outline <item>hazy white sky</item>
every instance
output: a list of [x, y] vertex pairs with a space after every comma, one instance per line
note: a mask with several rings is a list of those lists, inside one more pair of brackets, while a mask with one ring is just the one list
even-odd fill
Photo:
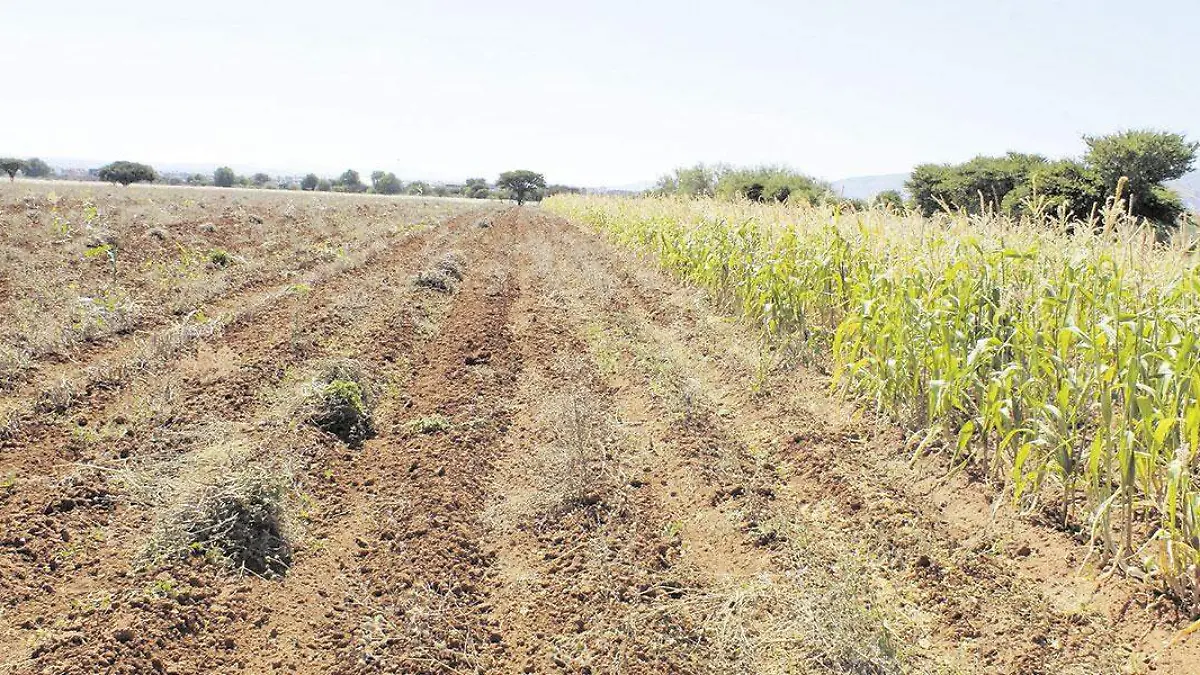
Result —
[[695, 162], [785, 163], [825, 178], [907, 171], [915, 162], [956, 160], [1015, 148], [1054, 155], [1080, 152], [1079, 135], [1148, 125], [1200, 137], [1200, 79], [1196, 72], [1200, 3], [1196, 0], [948, 0], [700, 1], [506, 2], [330, 1], [0, 0], [0, 40], [6, 55], [0, 74], [0, 155], [125, 159], [162, 163], [229, 163], [239, 167], [336, 173], [345, 168], [394, 170], [402, 179], [488, 177], [517, 166], [542, 171], [550, 182], [597, 186], [648, 180], [678, 165]]

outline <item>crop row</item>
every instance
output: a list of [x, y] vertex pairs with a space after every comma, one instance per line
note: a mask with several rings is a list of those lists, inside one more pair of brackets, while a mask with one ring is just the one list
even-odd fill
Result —
[[1093, 234], [988, 216], [920, 218], [877, 211], [845, 214], [829, 209], [666, 199], [623, 199], [557, 195], [546, 203], [547, 208], [602, 230], [619, 242], [655, 255], [660, 263], [756, 320], [771, 339], [799, 345], [831, 366], [836, 386], [871, 402], [912, 430], [917, 451], [938, 449], [987, 476], [1022, 508], [1050, 513], [1091, 541], [1102, 562], [1160, 584], [1185, 601], [1200, 605], [1200, 486], [1196, 485], [1200, 432], [1200, 278], [1195, 255], [1181, 248], [1164, 248], [1130, 221], [1109, 213], [1105, 232]]

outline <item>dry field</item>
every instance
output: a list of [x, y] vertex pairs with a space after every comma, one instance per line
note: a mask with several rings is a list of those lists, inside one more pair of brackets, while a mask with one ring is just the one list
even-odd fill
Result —
[[1150, 586], [1088, 568], [1089, 547], [1068, 533], [1014, 512], [984, 484], [932, 454], [913, 462], [900, 430], [833, 393], [827, 373], [759, 340], [759, 332], [639, 256], [586, 227], [536, 208], [318, 194], [25, 184], [0, 187], [0, 673], [520, 673], [1192, 673], [1200, 671], [1200, 648], [1181, 633], [1191, 617]]

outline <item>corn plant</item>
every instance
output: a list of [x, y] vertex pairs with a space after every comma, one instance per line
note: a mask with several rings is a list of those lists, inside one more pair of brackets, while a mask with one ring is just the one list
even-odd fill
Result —
[[786, 339], [829, 361], [835, 386], [887, 413], [912, 430], [922, 451], [938, 447], [958, 463], [974, 465], [1024, 508], [1052, 511], [1064, 526], [1087, 534], [1104, 564], [1150, 576], [1181, 598], [1200, 606], [1200, 490], [1196, 490], [1200, 426], [1200, 268], [1186, 243], [1160, 246], [1148, 229], [1125, 215], [1119, 198], [1085, 224], [1037, 211], [1020, 221], [995, 215], [918, 217], [879, 210], [845, 214], [834, 208], [670, 199], [623, 199], [563, 195], [546, 200], [545, 207], [606, 232], [617, 242], [652, 254], [666, 268], [710, 292], [718, 302], [754, 321], [767, 339]]

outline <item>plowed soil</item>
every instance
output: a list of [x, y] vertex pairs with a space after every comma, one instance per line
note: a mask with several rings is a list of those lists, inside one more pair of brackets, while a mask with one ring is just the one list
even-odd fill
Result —
[[[54, 375], [92, 382], [64, 406], [30, 406], [0, 451], [0, 673], [729, 673], [1200, 673], [1200, 652], [1170, 600], [1128, 580], [1097, 577], [1087, 566], [1087, 547], [1067, 534], [1014, 513], [984, 485], [926, 460], [914, 464], [899, 432], [836, 396], [820, 369], [757, 342], [754, 331], [654, 267], [573, 224], [525, 206], [489, 215], [471, 212], [387, 242], [369, 256], [300, 293], [279, 293], [243, 312], [230, 300], [222, 327], [180, 342], [141, 367], [102, 378], [80, 374], [94, 363], [65, 364]], [[173, 557], [153, 553], [179, 509], [188, 509], [194, 477], [233, 466], [287, 478], [278, 522], [271, 565], [238, 567], [202, 548]], [[352, 359], [374, 382], [372, 433], [348, 443], [301, 420], [294, 405], [315, 371], [332, 359]], [[462, 260], [462, 280], [437, 289], [413, 282], [453, 252]], [[3, 400], [14, 410], [43, 380], [32, 379]]]

